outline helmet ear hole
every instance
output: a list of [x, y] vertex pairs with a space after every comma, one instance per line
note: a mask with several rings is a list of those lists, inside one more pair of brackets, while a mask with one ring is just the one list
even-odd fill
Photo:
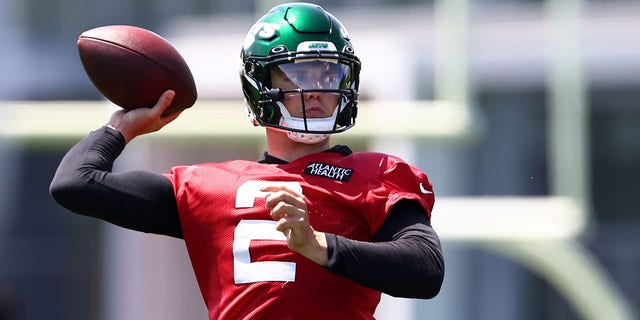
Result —
[[260, 73], [262, 68], [259, 64], [253, 61], [246, 61], [244, 65], [244, 69], [246, 74], [253, 76]]

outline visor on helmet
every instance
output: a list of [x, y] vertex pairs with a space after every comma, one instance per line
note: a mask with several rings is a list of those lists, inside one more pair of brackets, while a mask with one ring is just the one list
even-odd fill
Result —
[[273, 84], [274, 77], [278, 77], [281, 83], [280, 88], [283, 90], [297, 89], [310, 90], [332, 90], [347, 89], [351, 87], [350, 71], [350, 67], [344, 64], [323, 60], [305, 60], [292, 63], [287, 63], [274, 65], [271, 70], [271, 79]]

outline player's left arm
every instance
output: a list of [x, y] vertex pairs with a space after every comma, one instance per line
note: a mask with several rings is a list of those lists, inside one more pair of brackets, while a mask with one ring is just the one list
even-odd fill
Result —
[[443, 281], [444, 271], [444, 263], [439, 238], [434, 230], [430, 225], [429, 220], [421, 204], [415, 200], [400, 200], [392, 206], [386, 219], [374, 236], [373, 242], [359, 241], [332, 234], [317, 231], [312, 228], [309, 222], [305, 196], [283, 186], [266, 188], [262, 190], [270, 193], [266, 198], [266, 207], [271, 210], [272, 218], [277, 221], [276, 229], [284, 233], [290, 249], [325, 267], [330, 271], [365, 286], [394, 296], [416, 298], [431, 298], [438, 294]]
[[[387, 167], [382, 168], [381, 179], [384, 183], [370, 190], [370, 204], [366, 210], [371, 209], [370, 217], [373, 222], [381, 214], [372, 212], [386, 207], [387, 214], [372, 238], [373, 242], [360, 241], [314, 230], [309, 223], [308, 208], [305, 196], [284, 186], [274, 186], [261, 190], [270, 193], [265, 199], [267, 209], [271, 209], [271, 216], [277, 223], [276, 228], [285, 234], [290, 249], [325, 267], [330, 271], [367, 287], [395, 296], [417, 298], [431, 298], [438, 294], [442, 284], [444, 275], [444, 262], [439, 238], [430, 224], [430, 211], [433, 206], [433, 192], [425, 174], [404, 163], [391, 161]], [[405, 190], [406, 186], [415, 186], [415, 191]]]
[[330, 271], [367, 287], [372, 288], [393, 296], [412, 298], [433, 298], [439, 293], [444, 277], [444, 261], [440, 241], [421, 205], [417, 201], [409, 200], [403, 200], [394, 205], [384, 223], [375, 235], [374, 242], [359, 241], [332, 234], [326, 234], [328, 253], [328, 263], [325, 267]]

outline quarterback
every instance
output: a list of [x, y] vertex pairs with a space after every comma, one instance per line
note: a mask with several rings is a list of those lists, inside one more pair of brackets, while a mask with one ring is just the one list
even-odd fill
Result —
[[245, 103], [252, 123], [265, 129], [267, 150], [260, 161], [238, 160], [175, 166], [164, 174], [141, 171], [112, 172], [112, 165], [129, 141], [140, 135], [155, 132], [177, 118], [180, 114], [162, 115], [174, 96], [173, 90], [166, 91], [152, 108], [115, 111], [104, 127], [98, 128], [71, 148], [61, 161], [50, 187], [51, 196], [61, 205], [74, 213], [95, 217], [129, 229], [184, 239], [201, 293], [211, 319], [372, 319], [382, 293], [400, 297], [428, 299], [437, 295], [443, 282], [444, 264], [439, 238], [430, 223], [434, 200], [432, 185], [423, 171], [392, 155], [369, 152], [353, 152], [346, 146], [330, 144], [330, 135], [348, 130], [355, 124], [361, 63], [341, 22], [317, 5], [295, 2], [274, 7], [251, 27], [242, 46], [240, 75]]

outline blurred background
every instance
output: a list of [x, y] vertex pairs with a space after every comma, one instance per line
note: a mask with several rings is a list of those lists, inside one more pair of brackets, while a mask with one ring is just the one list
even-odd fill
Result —
[[[347, 26], [363, 64], [359, 126], [337, 138], [359, 149], [396, 153], [429, 173], [437, 194], [433, 224], [442, 236], [447, 272], [441, 295], [426, 301], [384, 297], [377, 316], [381, 319], [636, 319], [640, 302], [640, 207], [634, 200], [640, 192], [640, 6], [637, 0], [337, 0], [316, 2], [332, 12]], [[261, 129], [251, 127], [244, 118], [238, 120], [237, 136], [222, 133], [219, 112], [244, 115], [237, 72], [241, 42], [253, 21], [279, 1], [229, 0], [111, 0], [0, 0], [0, 235], [0, 320], [63, 319], [206, 319], [206, 313], [182, 241], [132, 232], [68, 213], [50, 200], [48, 184], [64, 152], [90, 130], [103, 125], [113, 109], [86, 78], [77, 54], [76, 41], [80, 32], [102, 25], [129, 24], [151, 29], [173, 42], [194, 72], [201, 99], [166, 134], [134, 141], [117, 162], [116, 170], [142, 168], [164, 172], [173, 164], [259, 157], [264, 148]]]

